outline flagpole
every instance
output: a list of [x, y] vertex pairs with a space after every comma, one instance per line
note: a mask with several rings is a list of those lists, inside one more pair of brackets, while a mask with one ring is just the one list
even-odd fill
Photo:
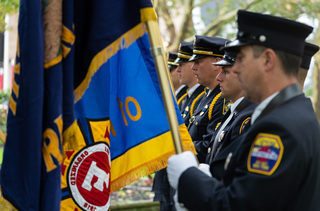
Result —
[[155, 20], [146, 20], [145, 23], [147, 27], [150, 42], [151, 46], [151, 50], [155, 63], [160, 84], [164, 102], [167, 116], [175, 148], [176, 154], [183, 152], [183, 149], [180, 136], [178, 120], [177, 119], [175, 108], [169, 83], [168, 67], [165, 60], [162, 40], [160, 36], [160, 32], [158, 24]]

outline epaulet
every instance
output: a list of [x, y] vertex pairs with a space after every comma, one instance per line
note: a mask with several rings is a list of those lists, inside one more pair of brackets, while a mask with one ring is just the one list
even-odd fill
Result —
[[212, 113], [214, 106], [219, 98], [220, 98], [221, 94], [221, 91], [220, 93], [215, 96], [215, 97], [212, 101], [209, 108], [208, 116], [209, 120], [211, 119], [212, 115]]
[[195, 104], [199, 99], [202, 95], [206, 93], [205, 91], [204, 91], [200, 93], [193, 101], [190, 108], [190, 116], [193, 116], [193, 113]]

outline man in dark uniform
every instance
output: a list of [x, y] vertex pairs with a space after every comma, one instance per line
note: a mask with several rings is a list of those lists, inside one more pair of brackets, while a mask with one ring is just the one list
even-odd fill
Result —
[[206, 159], [206, 163], [210, 165], [200, 164], [202, 169], [209, 171], [209, 165], [213, 176], [219, 180], [222, 179], [224, 172], [224, 165], [226, 160], [230, 153], [233, 153], [240, 136], [248, 130], [250, 118], [256, 106], [256, 104], [244, 98], [243, 95], [241, 84], [236, 73], [231, 69], [236, 59], [236, 52], [232, 51], [226, 51], [222, 60], [213, 64], [213, 65], [222, 66], [222, 70], [216, 78], [220, 82], [221, 95], [223, 98], [230, 99], [233, 103], [222, 120], [220, 125], [214, 133], [209, 145]]
[[187, 91], [188, 87], [186, 85], [182, 85], [179, 78], [177, 70], [177, 69], [179, 65], [180, 64], [173, 62], [177, 59], [178, 53], [174, 52], [169, 52], [168, 55], [168, 66], [170, 73], [170, 79], [171, 79], [177, 101], [185, 94], [187, 93]]
[[[174, 204], [173, 199], [174, 191], [170, 186], [168, 181], [167, 176], [166, 168], [156, 171], [153, 183], [152, 190], [155, 194], [154, 199], [154, 201], [160, 201], [160, 210], [163, 211], [169, 211], [174, 210]], [[179, 64], [174, 62], [177, 59], [178, 53], [173, 52], [169, 52], [168, 55], [168, 67], [170, 71], [170, 76], [173, 86], [175, 92], [176, 98], [178, 101], [185, 93], [186, 95], [188, 87], [186, 85], [182, 85], [179, 78], [177, 70]]]
[[[178, 105], [181, 112], [186, 125], [189, 121], [190, 113], [192, 114], [194, 110], [192, 108], [198, 105], [200, 96], [204, 94], [205, 87], [197, 83], [193, 70], [191, 68], [192, 62], [187, 61], [190, 59], [193, 52], [193, 43], [187, 42], [182, 41], [179, 47], [179, 52], [176, 59], [173, 60], [174, 54], [169, 55], [169, 59], [168, 64], [170, 69], [174, 68], [175, 65], [177, 65], [176, 71], [179, 77], [179, 83], [187, 87], [191, 87], [186, 91], [184, 95], [179, 98], [176, 95]], [[170, 186], [168, 182], [166, 168], [156, 172], [152, 189], [155, 193], [154, 201], [160, 201], [160, 211], [170, 210], [174, 210], [174, 205], [173, 198], [174, 190]]]
[[305, 80], [310, 66], [311, 59], [314, 55], [314, 54], [318, 52], [319, 48], [320, 47], [311, 43], [306, 42], [305, 45], [302, 60], [299, 70], [298, 75], [298, 81], [300, 85], [301, 90], [303, 90]]
[[182, 41], [179, 47], [178, 58], [174, 62], [179, 64], [177, 70], [181, 84], [189, 86], [188, 91], [183, 98], [181, 97], [178, 101], [178, 106], [181, 112], [184, 121], [187, 127], [188, 126], [190, 117], [193, 113], [195, 109], [200, 101], [199, 99], [204, 93], [205, 87], [197, 83], [197, 80], [193, 71], [191, 67], [193, 63], [188, 60], [192, 57], [193, 49], [193, 43], [189, 42]]
[[195, 37], [193, 54], [189, 61], [193, 61], [192, 69], [194, 70], [198, 83], [206, 87], [206, 94], [202, 96], [201, 100], [193, 115], [190, 118], [188, 129], [190, 135], [192, 139], [198, 154], [198, 158], [199, 162], [205, 162], [205, 156], [207, 151], [209, 140], [204, 139], [204, 137], [213, 132], [221, 121], [227, 109], [227, 104], [231, 101], [224, 99], [221, 95], [219, 83], [216, 79], [216, 77], [221, 71], [221, 66], [215, 66], [211, 64], [220, 61], [225, 53], [219, 49], [224, 46], [224, 45], [227, 40], [223, 38], [202, 36], [196, 35]]
[[167, 171], [170, 185], [178, 190], [178, 201], [184, 205], [188, 210], [265, 210], [285, 210], [296, 211], [305, 210], [312, 211], [320, 209], [320, 127], [312, 106], [311, 101], [304, 96], [297, 81], [297, 75], [303, 53], [305, 39], [312, 31], [312, 27], [304, 24], [279, 17], [239, 10], [237, 16], [238, 30], [237, 39], [229, 44], [226, 49], [236, 48], [238, 52], [234, 69], [237, 73], [243, 88], [244, 97], [260, 104], [256, 108], [251, 118], [251, 126], [241, 139], [232, 157], [226, 161], [226, 172], [221, 181], [202, 172], [198, 168], [194, 155], [189, 151], [170, 157], [168, 161]]

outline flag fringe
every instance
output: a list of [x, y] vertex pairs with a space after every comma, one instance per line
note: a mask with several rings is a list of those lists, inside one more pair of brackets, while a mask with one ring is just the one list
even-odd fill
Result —
[[[167, 153], [148, 162], [136, 167], [136, 168], [119, 177], [113, 181], [111, 181], [111, 185], [110, 189], [111, 193], [112, 193], [130, 184], [136, 180], [140, 178], [155, 172], [166, 167], [168, 158], [172, 156], [175, 152], [176, 151], [172, 150]], [[183, 144], [184, 151], [192, 151], [195, 155], [196, 153], [194, 146], [195, 145], [191, 142], [190, 142], [188, 143]]]

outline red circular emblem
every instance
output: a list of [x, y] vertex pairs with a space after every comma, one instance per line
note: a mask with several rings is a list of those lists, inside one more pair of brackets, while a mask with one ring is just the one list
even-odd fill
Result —
[[85, 210], [93, 210], [97, 211], [102, 210], [108, 210], [110, 206], [110, 167], [111, 163], [110, 156], [110, 151], [108, 146], [105, 142], [101, 142], [86, 148], [84, 148], [80, 151], [77, 154], [73, 159], [70, 165], [68, 172], [68, 181], [69, 185], [72, 195], [72, 197], [78, 205]]

